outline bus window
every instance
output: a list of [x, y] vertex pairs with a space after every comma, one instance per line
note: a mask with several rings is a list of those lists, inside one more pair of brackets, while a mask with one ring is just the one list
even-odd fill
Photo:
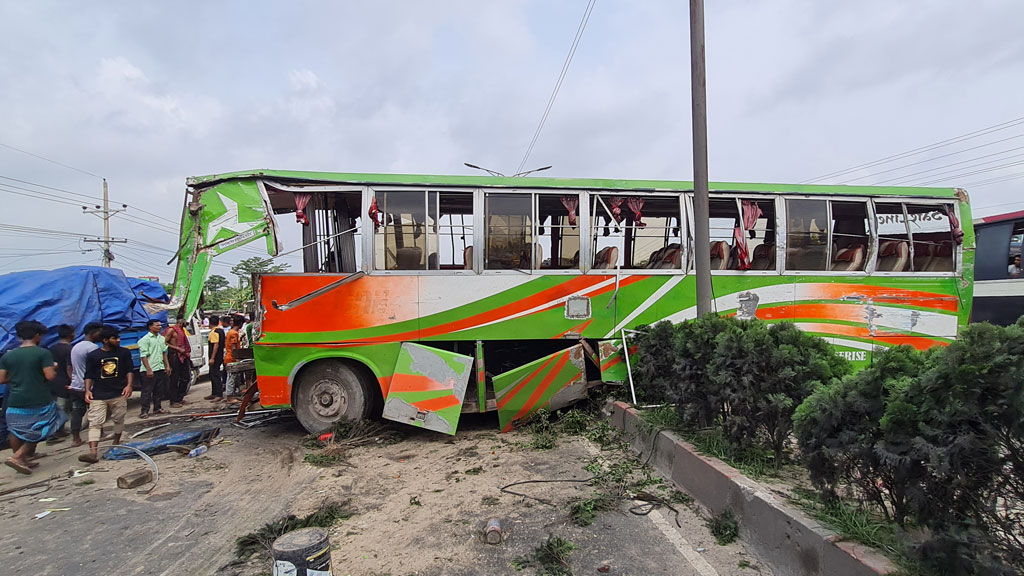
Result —
[[427, 269], [432, 270], [473, 269], [472, 253], [473, 235], [473, 194], [468, 192], [428, 192], [429, 224], [430, 234], [428, 240], [430, 247], [427, 262]]
[[682, 270], [682, 249], [680, 207], [679, 197], [633, 196], [606, 194], [594, 194], [592, 198], [592, 237], [594, 256], [593, 269], [613, 269], [617, 267], [628, 269], [665, 269]]
[[375, 195], [379, 211], [383, 218], [383, 225], [375, 233], [375, 270], [422, 270], [426, 268], [427, 253], [426, 206], [425, 191], [377, 191]]
[[949, 272], [954, 270], [954, 241], [949, 217], [944, 206], [906, 204], [906, 210], [909, 217], [909, 226], [913, 245], [912, 270], [918, 272]]
[[539, 268], [544, 269], [579, 269], [580, 234], [577, 217], [578, 217], [579, 196], [576, 192], [565, 194], [536, 194], [538, 223], [536, 239], [542, 257]]
[[831, 220], [832, 240], [830, 262], [830, 269], [834, 271], [863, 271], [867, 263], [867, 257], [869, 242], [869, 228], [867, 216], [867, 202], [853, 202], [831, 201]]
[[787, 240], [785, 269], [793, 271], [811, 271], [828, 270], [827, 263], [829, 249], [828, 244], [828, 208], [826, 200], [810, 199], [787, 199]]
[[892, 271], [896, 272], [907, 271], [911, 270], [910, 239], [902, 204], [877, 202], [874, 206], [877, 220], [877, 230], [879, 243], [876, 270], [881, 272]]
[[725, 270], [737, 267], [729, 265], [732, 258], [735, 239], [734, 234], [735, 229], [739, 224], [739, 213], [734, 199], [709, 199], [709, 214], [710, 218], [709, 227], [710, 234], [711, 270]]
[[768, 200], [740, 199], [741, 207], [744, 211], [745, 225], [753, 221], [753, 228], [747, 228], [747, 237], [749, 270], [776, 270], [776, 224], [775, 201]]
[[532, 226], [532, 194], [488, 193], [485, 199], [486, 244], [485, 249], [484, 268], [490, 270], [513, 269], [532, 269], [535, 260], [538, 266], [544, 259], [539, 245], [534, 242]]

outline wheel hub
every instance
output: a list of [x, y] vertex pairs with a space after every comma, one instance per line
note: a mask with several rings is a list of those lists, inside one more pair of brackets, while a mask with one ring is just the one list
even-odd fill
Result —
[[311, 391], [311, 400], [310, 404], [318, 417], [328, 420], [334, 419], [345, 412], [347, 408], [347, 398], [343, 389], [337, 382], [330, 380], [321, 380], [314, 385]]

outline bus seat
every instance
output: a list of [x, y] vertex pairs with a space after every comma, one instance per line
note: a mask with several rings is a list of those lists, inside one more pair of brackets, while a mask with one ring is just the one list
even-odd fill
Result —
[[596, 254], [593, 269], [614, 269], [617, 264], [619, 251], [617, 247], [612, 246], [603, 248]]
[[910, 256], [908, 243], [905, 241], [887, 240], [882, 242], [879, 248], [879, 255], [877, 263], [876, 270], [881, 271], [890, 271], [899, 272], [906, 271], [909, 266]]
[[865, 247], [862, 245], [855, 245], [837, 251], [830, 269], [833, 271], [859, 271], [863, 270], [864, 265]]
[[543, 258], [543, 249], [540, 243], [534, 243], [533, 248], [534, 256], [533, 267], [538, 268], [542, 268]]
[[574, 268], [578, 268], [579, 266], [579, 260], [580, 254], [578, 249], [573, 256], [569, 263], [569, 267]]
[[776, 267], [776, 244], [761, 244], [754, 248], [753, 254], [753, 258], [751, 262], [751, 270], [774, 270]]
[[729, 246], [727, 242], [723, 241], [715, 241], [710, 244], [711, 264], [711, 270], [724, 270], [728, 269], [729, 261]]
[[473, 270], [473, 245], [465, 247], [463, 256], [464, 258], [464, 269], [469, 270]]
[[437, 252], [433, 252], [428, 255], [427, 265], [428, 270], [439, 270], [439, 261]]
[[932, 247], [932, 257], [927, 266], [924, 270], [931, 272], [950, 272], [954, 270], [953, 249], [952, 244], [947, 242], [940, 245]]
[[666, 248], [662, 248], [653, 252], [650, 256], [644, 268], [651, 269], [657, 268], [661, 260], [662, 254]]
[[921, 242], [914, 242], [913, 246], [914, 250], [913, 265], [913, 270], [918, 271], [924, 271], [928, 269], [933, 256], [933, 247], [929, 244]]
[[681, 263], [682, 252], [679, 243], [673, 243], [662, 249], [655, 264], [654, 268], [661, 269], [681, 269]]
[[396, 269], [401, 270], [416, 270], [422, 268], [422, 258], [423, 250], [419, 247], [403, 247], [396, 250]]

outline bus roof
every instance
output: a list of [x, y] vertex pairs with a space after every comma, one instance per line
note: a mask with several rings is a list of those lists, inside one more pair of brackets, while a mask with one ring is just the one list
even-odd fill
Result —
[[[694, 189], [691, 181], [603, 179], [595, 178], [503, 177], [468, 175], [437, 175], [342, 173], [280, 170], [249, 170], [187, 178], [187, 185], [195, 187], [208, 187], [227, 180], [259, 178], [271, 178], [293, 182], [350, 184], [355, 185], [403, 185], [426, 186], [518, 188], [542, 189], [547, 188], [572, 189], [670, 191], [686, 191]], [[789, 184], [771, 183], [746, 183], [712, 182], [709, 187], [713, 191], [738, 191], [772, 193], [917, 196], [957, 198], [967, 202], [967, 196], [962, 190], [955, 188]]]

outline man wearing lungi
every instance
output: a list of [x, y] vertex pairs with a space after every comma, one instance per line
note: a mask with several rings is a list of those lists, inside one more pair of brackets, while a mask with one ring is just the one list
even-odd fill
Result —
[[14, 453], [5, 461], [6, 465], [23, 474], [31, 474], [31, 469], [38, 465], [31, 458], [35, 453], [36, 444], [54, 435], [66, 423], [66, 415], [58, 408], [46, 382], [55, 378], [56, 372], [54, 361], [50, 351], [38, 346], [47, 328], [37, 321], [21, 321], [15, 325], [16, 336], [22, 341], [20, 347], [9, 351], [0, 358], [0, 382], [9, 384], [9, 392], [6, 404], [6, 421], [9, 432], [8, 440]]

